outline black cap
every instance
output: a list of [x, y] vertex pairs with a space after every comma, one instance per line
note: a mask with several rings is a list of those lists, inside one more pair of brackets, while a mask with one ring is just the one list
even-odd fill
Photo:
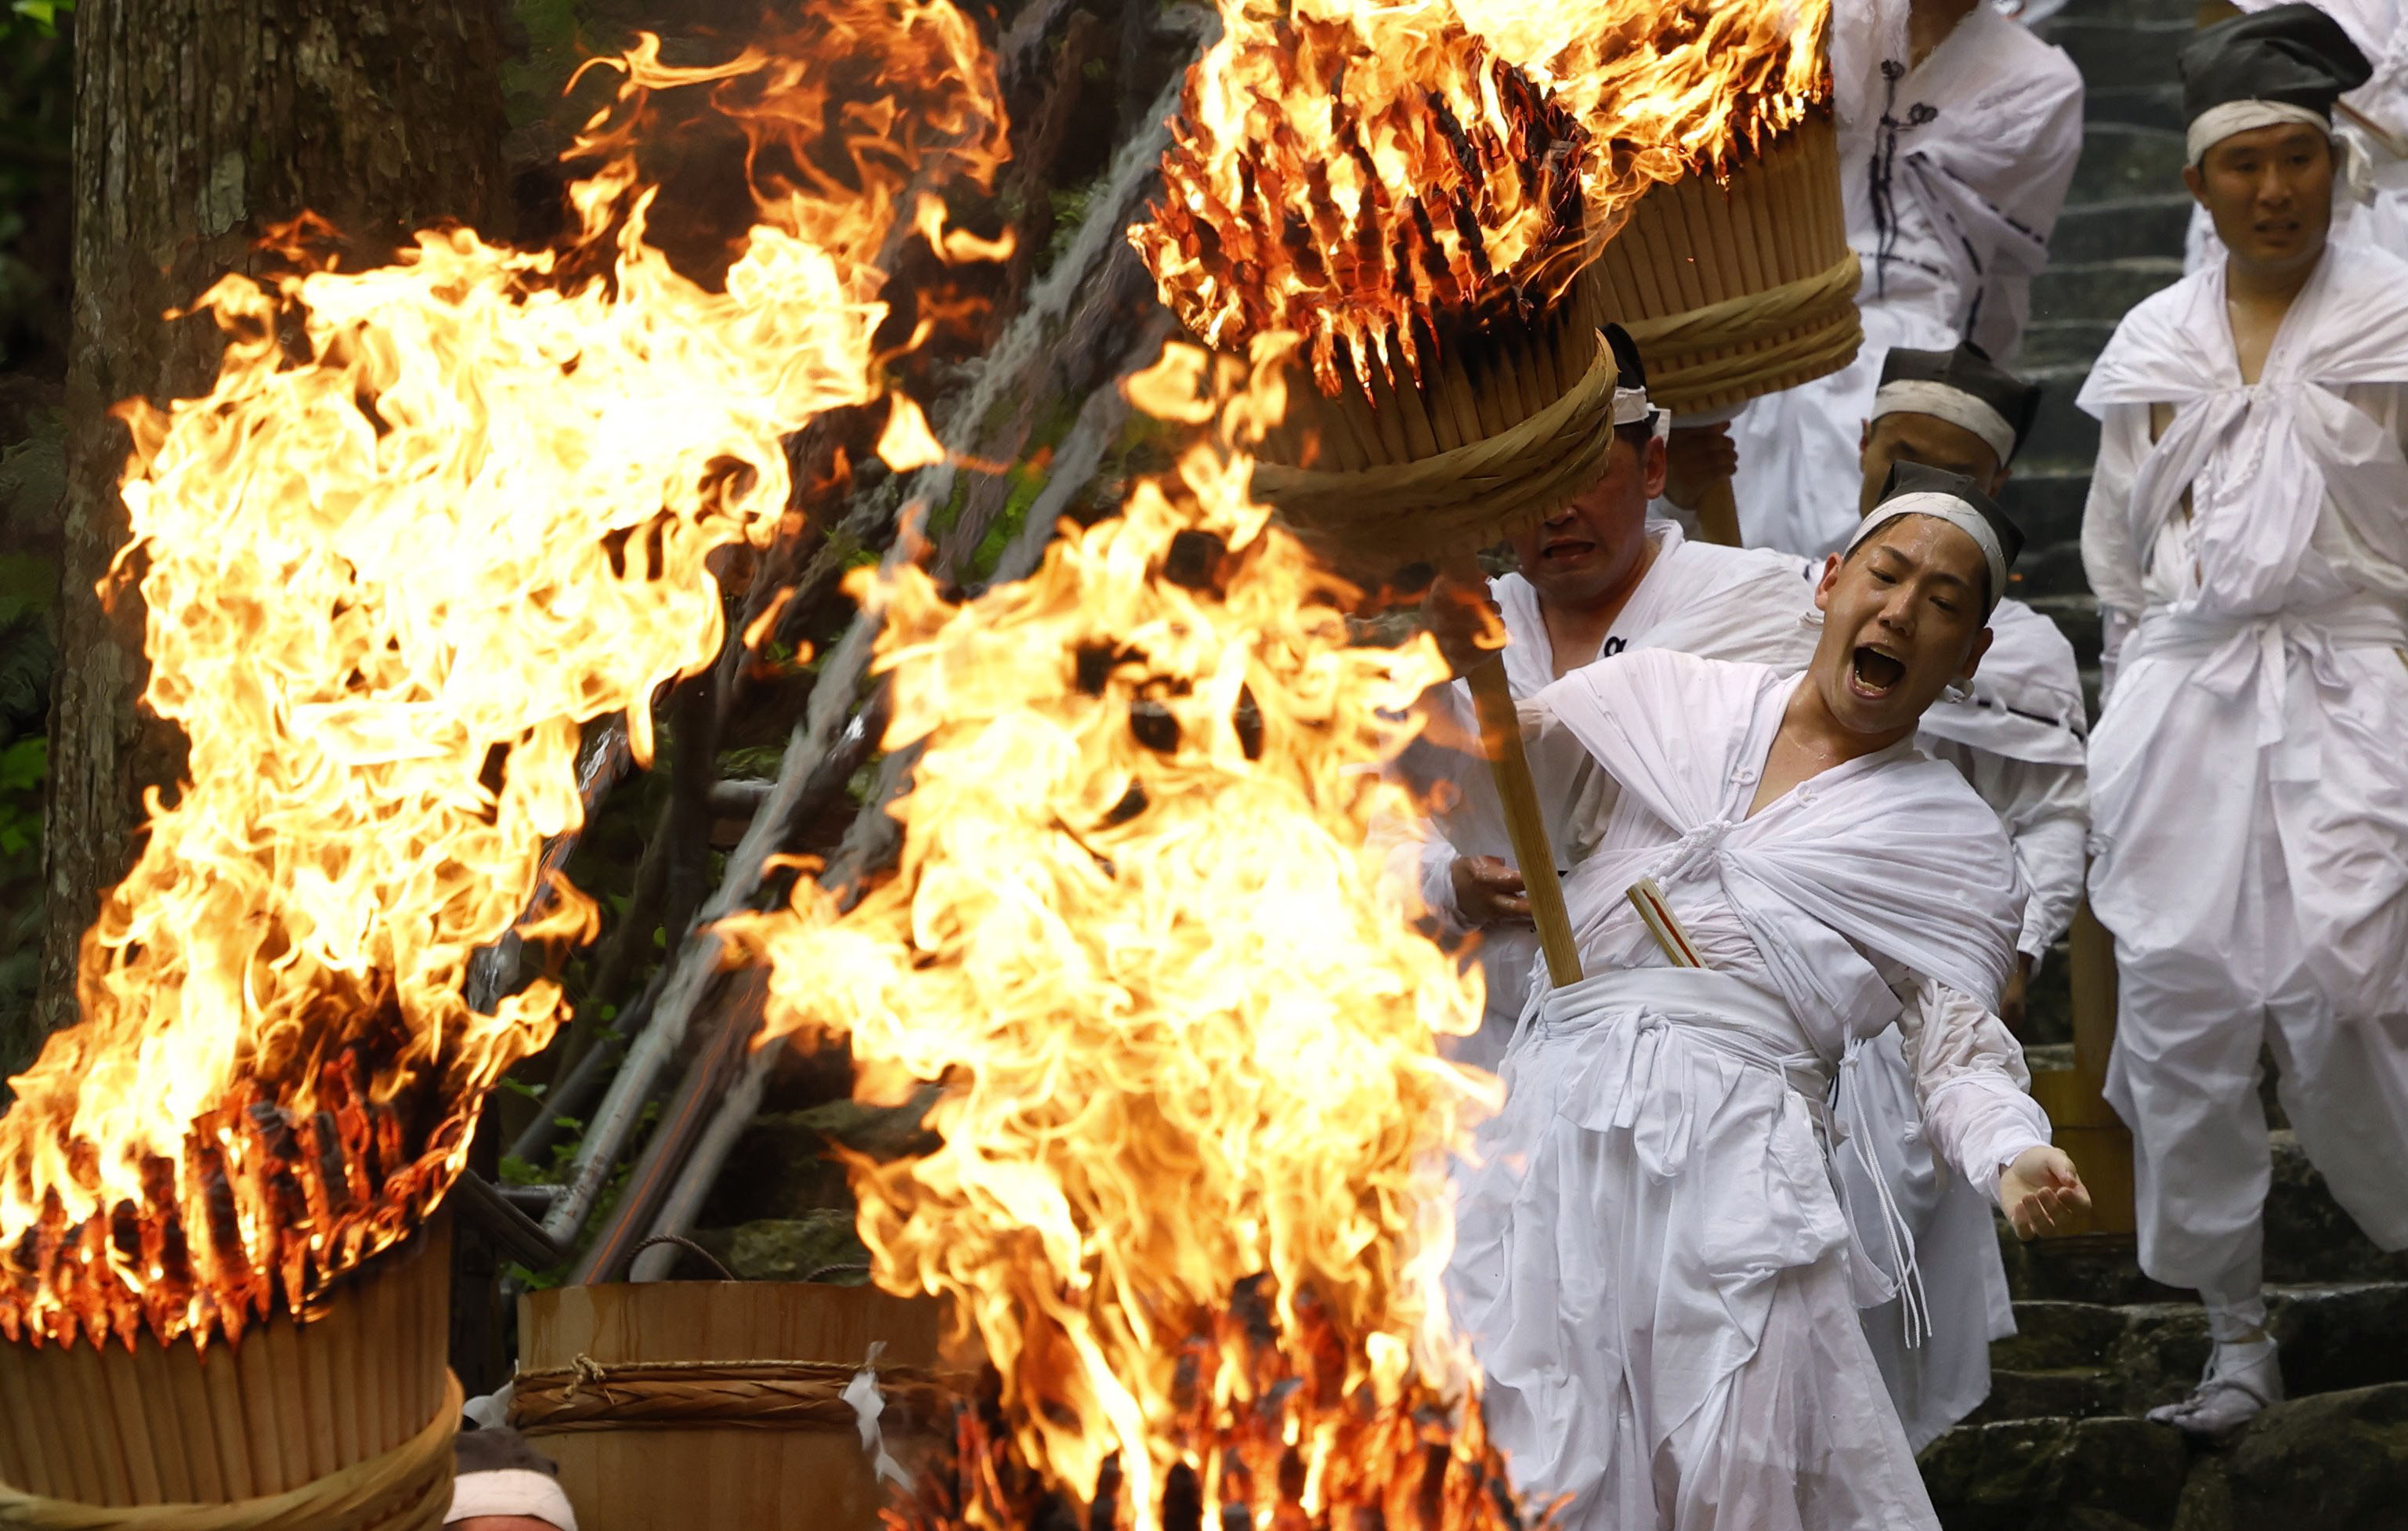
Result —
[[1643, 361], [1636, 342], [1624, 326], [1617, 323], [1610, 322], [1603, 326], [1603, 334], [1612, 355], [1617, 373], [1617, 387], [1645, 389], [1646, 376]]
[[[2007, 513], [1969, 477], [1920, 463], [1900, 461], [1894, 464], [1885, 483], [1874, 511], [1866, 521], [1877, 524], [1881, 518], [1880, 506], [1908, 494], [1937, 493], [1960, 500], [1978, 513], [1996, 534], [2005, 562], [2012, 567], [2026, 541], [2023, 532]], [[1994, 600], [2004, 592], [1992, 592]]]
[[1949, 351], [1932, 351], [1894, 348], [1887, 353], [1880, 379], [1882, 386], [1899, 382], [1931, 383], [1966, 395], [1997, 412], [2013, 433], [2014, 448], [2000, 458], [2002, 466], [2025, 442], [2035, 421], [2042, 397], [2042, 386], [2026, 382], [1996, 364], [1981, 348], [1967, 340]]
[[2334, 100], [2368, 81], [2373, 72], [2368, 61], [2339, 22], [2311, 4], [2292, 3], [2238, 16], [2201, 30], [2177, 54], [2186, 123], [2215, 107], [2241, 99], [2277, 101], [2330, 117]]

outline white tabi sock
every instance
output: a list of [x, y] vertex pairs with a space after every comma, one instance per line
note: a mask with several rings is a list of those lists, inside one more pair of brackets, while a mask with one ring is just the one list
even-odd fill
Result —
[[2209, 1319], [2210, 1335], [2219, 1348], [2253, 1346], [2266, 1340], [2265, 1326], [2269, 1315], [2258, 1262], [2252, 1260], [2244, 1267], [2214, 1281], [2200, 1282], [2200, 1293]]

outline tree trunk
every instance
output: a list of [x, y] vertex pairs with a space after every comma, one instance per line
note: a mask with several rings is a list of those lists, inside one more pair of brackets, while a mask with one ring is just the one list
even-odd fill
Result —
[[160, 400], [205, 393], [216, 375], [219, 333], [206, 317], [164, 321], [228, 269], [250, 269], [260, 231], [307, 209], [327, 217], [346, 238], [346, 266], [376, 265], [419, 227], [447, 219], [508, 233], [497, 0], [83, 0], [74, 14], [76, 66], [74, 294], [59, 674], [51, 712], [42, 985], [31, 1036], [0, 1037], [0, 1061], [21, 1067], [47, 1033], [75, 1018], [78, 949], [104, 892], [129, 870], [137, 849], [145, 787], [173, 791], [183, 748], [179, 732], [137, 705], [146, 672], [139, 594], [127, 586], [106, 604], [95, 589], [129, 533], [117, 486], [130, 442], [107, 408], [132, 395]]

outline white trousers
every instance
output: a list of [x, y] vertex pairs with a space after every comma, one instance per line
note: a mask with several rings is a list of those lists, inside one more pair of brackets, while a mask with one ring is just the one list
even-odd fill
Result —
[[[1849, 1139], [1834, 1157], [1851, 1200], [1865, 1206], [1873, 1194], [1858, 1148], [1880, 1173], [1914, 1239], [1914, 1255], [1928, 1312], [1928, 1333], [1911, 1345], [1905, 1304], [1898, 1299], [1860, 1310], [1866, 1338], [1912, 1448], [1918, 1452], [1984, 1402], [1991, 1388], [1989, 1343], [2015, 1333], [2011, 1294], [1998, 1241], [1991, 1196], [1939, 1165], [1924, 1135], [1918, 1105], [1898, 1031], [1894, 1026], [1859, 1049], [1842, 1066], [1843, 1084], [1835, 1116]], [[1877, 1242], [1868, 1252], [1895, 1281], [1901, 1274]]]
[[1549, 995], [1504, 1063], [1507, 1104], [1481, 1138], [1483, 1163], [1465, 1186], [1449, 1282], [1458, 1316], [1486, 1373], [1485, 1418], [1531, 1510], [1569, 1498], [1554, 1524], [1562, 1531], [1936, 1531], [1937, 1521], [1856, 1315], [1845, 1225], [1797, 1073], [1819, 1067], [1784, 1007], [1729, 976], [1692, 969], [1604, 974]]
[[2285, 1112], [2338, 1201], [2380, 1247], [2408, 1248], [2408, 657], [2386, 641], [2325, 639], [2316, 622], [2287, 616], [2186, 635], [2183, 619], [2150, 614], [2127, 650], [2116, 689], [2091, 744], [2094, 827], [2100, 847], [2090, 876], [2093, 907], [2115, 938], [2120, 1005], [2106, 1095], [2134, 1134], [2141, 1266], [2153, 1278], [2181, 1287], [2214, 1281], [2229, 1292], [2255, 1284], [2272, 1164], [2258, 1087], [2260, 1047], [2272, 1049]]

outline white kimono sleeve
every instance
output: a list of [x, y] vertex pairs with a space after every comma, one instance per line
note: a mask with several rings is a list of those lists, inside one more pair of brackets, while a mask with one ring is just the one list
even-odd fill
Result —
[[2135, 475], [2150, 449], [2148, 407], [2138, 403], [2109, 404], [2102, 419], [2101, 440], [2085, 509], [2081, 542], [2086, 575], [2100, 606], [2102, 624], [2102, 703], [2116, 672], [2119, 649], [2145, 606], [2144, 571], [2132, 546], [2130, 498]]
[[1383, 855], [1382, 880], [1383, 895], [1411, 915], [1434, 917], [1447, 934], [1461, 934], [1465, 930], [1454, 895], [1452, 867], [1457, 853], [1439, 824], [1426, 816], [1406, 814], [1382, 814], [1374, 817], [1367, 835], [1369, 845]]
[[1931, 1150], [1995, 1201], [2000, 1172], [2028, 1148], [2051, 1143], [2049, 1119], [2028, 1093], [2029, 1075], [2019, 1045], [2000, 1021], [1973, 998], [1916, 975], [1913, 992], [1899, 1018], [1904, 1054], [1914, 1078]]
[[2016, 949], [2037, 963], [2070, 926], [2084, 891], [2089, 814], [2086, 773], [2083, 765], [2026, 761], [1978, 752], [1972, 778], [1979, 793], [1999, 814], [2007, 830], [2017, 863], [2030, 890]]

